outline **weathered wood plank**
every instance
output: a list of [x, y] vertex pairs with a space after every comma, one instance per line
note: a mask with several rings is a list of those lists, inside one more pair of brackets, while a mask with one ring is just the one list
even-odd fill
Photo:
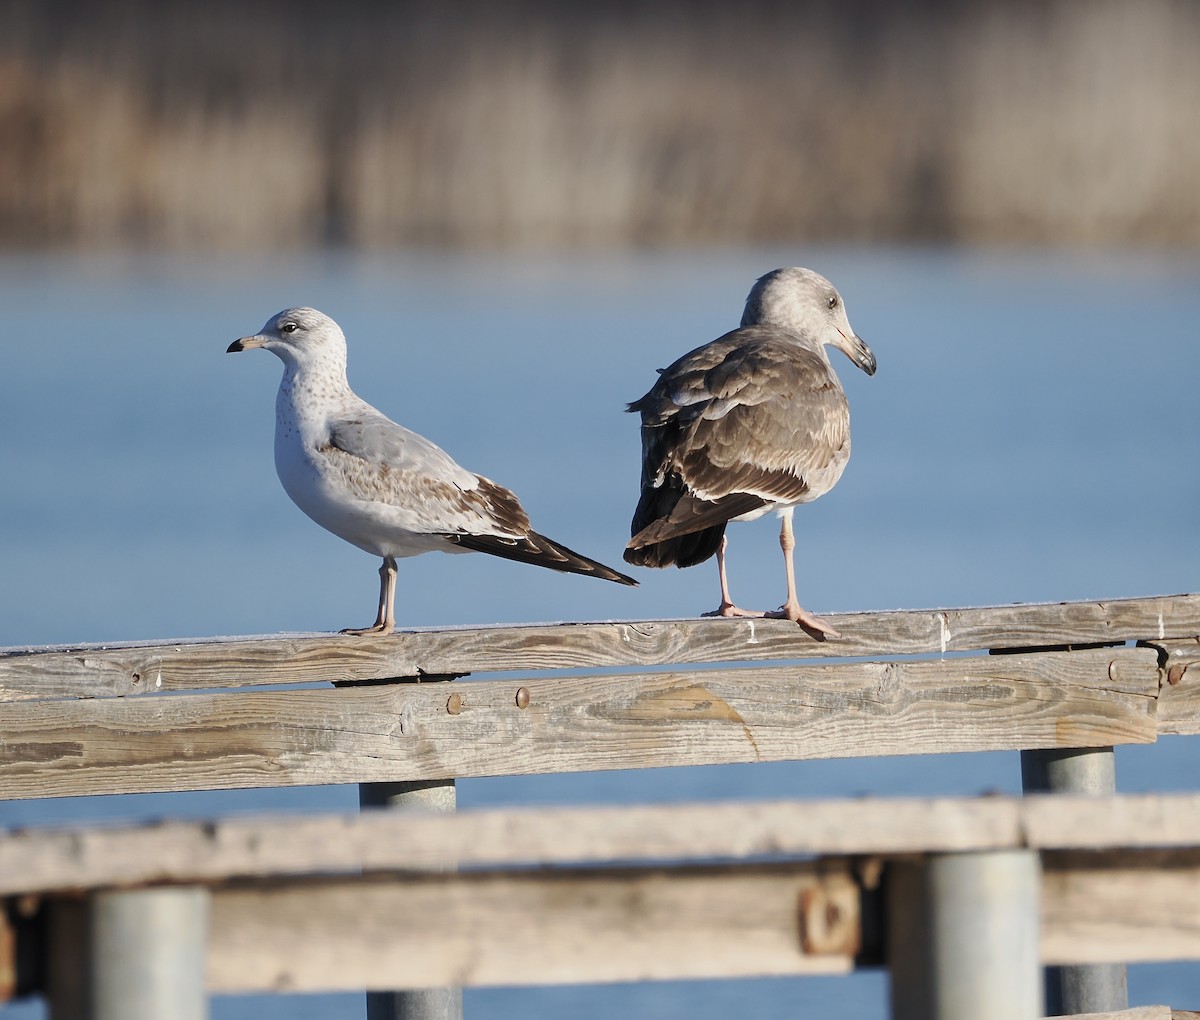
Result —
[[103, 793], [435, 779], [678, 765], [1042, 747], [1079, 747], [1151, 742], [1156, 739], [1157, 654], [1151, 649], [1115, 648], [1070, 652], [885, 663], [853, 663], [625, 676], [418, 684], [50, 702], [11, 702], [0, 706], [0, 798], [21, 798]]
[[[345, 816], [262, 819], [232, 818], [216, 822], [159, 824], [126, 828], [34, 829], [0, 834], [0, 895], [157, 882], [219, 881], [234, 878], [408, 870], [440, 870], [453, 864], [461, 867], [596, 864], [614, 860], [635, 862], [739, 860], [761, 856], [830, 853], [923, 852], [930, 849], [980, 849], [1021, 845], [1021, 801], [1010, 797], [981, 800], [780, 802], [461, 811], [452, 816], [374, 812]], [[1200, 796], [1187, 803], [1200, 808]]]
[[906, 655], [1200, 636], [1200, 595], [1176, 595], [1144, 599], [827, 615], [844, 636], [819, 643], [787, 621], [707, 619], [563, 624], [409, 631], [384, 638], [365, 639], [336, 635], [315, 635], [45, 651], [0, 648], [0, 700], [116, 696], [200, 689], [523, 670], [601, 668], [634, 668], [645, 665]]
[[[859, 895], [856, 873], [842, 855], [804, 862], [713, 865], [530, 870], [524, 865], [556, 859], [522, 843], [521, 825], [552, 819], [535, 837], [548, 843], [586, 815], [613, 823], [604, 851], [622, 854], [645, 816], [623, 808], [587, 811], [493, 812], [491, 834], [526, 855], [519, 870], [306, 877], [230, 882], [228, 874], [213, 877], [208, 984], [212, 991], [300, 991], [368, 987], [546, 983], [843, 972], [852, 967], [865, 931], [879, 924]], [[1043, 852], [1041, 959], [1052, 964], [1200, 959], [1200, 847]], [[1022, 841], [1022, 818], [990, 810], [989, 801], [927, 805], [868, 801], [856, 837], [871, 846], [870, 827], [900, 819], [913, 849], [921, 843], [912, 827], [924, 817], [955, 839], [953, 818], [991, 839]], [[1066, 812], [1091, 830], [1095, 845], [1127, 836], [1145, 841], [1185, 838], [1185, 830], [1165, 819], [1169, 808], [1195, 808], [1196, 797], [1116, 798], [1134, 810], [1116, 812], [1116, 828], [1104, 836], [1108, 801], [1063, 797]], [[853, 802], [837, 804], [725, 805], [733, 814], [722, 817], [720, 806], [645, 809], [659, 814], [655, 837], [640, 842], [660, 853], [671, 822], [684, 822], [678, 843], [696, 831], [687, 811], [711, 810], [719, 825], [737, 825], [736, 813], [792, 811], [774, 818], [797, 836], [806, 809], [820, 826], [852, 820]], [[1165, 831], [1147, 834], [1131, 829], [1156, 800]], [[479, 838], [486, 835], [470, 819], [425, 819]], [[748, 857], [770, 847], [771, 833], [760, 828], [740, 850]], [[209, 838], [218, 856], [228, 849], [219, 826]], [[582, 842], [604, 827], [586, 828], [576, 837]], [[109, 844], [109, 851], [139, 852], [138, 847]], [[1002, 806], [1024, 814], [1020, 803], [1009, 798]], [[145, 855], [161, 849], [151, 840], [139, 849]], [[700, 827], [700, 838], [715, 839], [716, 829]], [[201, 842], [192, 841], [197, 863], [204, 852]], [[5, 870], [19, 863], [0, 852]], [[385, 830], [367, 825], [377, 843]], [[305, 855], [294, 828], [292, 847]], [[690, 848], [697, 857], [715, 844]], [[738, 848], [732, 832], [723, 845]]]
[[1189, 794], [1098, 797], [1087, 795], [1052, 794], [1023, 797], [1019, 801], [1024, 844], [1032, 847], [1050, 849], [1159, 848], [1200, 846], [1200, 795]]
[[167, 882], [190, 883], [249, 878], [473, 867], [579, 865], [619, 860], [634, 863], [689, 862], [821, 854], [878, 855], [1022, 848], [1053, 849], [1159, 848], [1200, 846], [1200, 795], [1146, 795], [1105, 798], [1062, 796], [968, 799], [856, 799], [848, 801], [782, 801], [581, 808], [533, 808], [459, 812], [453, 816], [376, 812], [347, 816], [236, 818], [211, 822], [176, 822], [124, 828], [32, 829], [0, 834], [0, 895]]
[[1180, 1017], [1179, 1013], [1173, 1014], [1171, 1008], [1164, 1006], [1146, 1006], [1112, 1012], [1081, 1014], [1075, 1014], [1061, 1017], [1057, 1020], [1173, 1020], [1173, 1016]]
[[1043, 855], [1043, 920], [1042, 953], [1045, 962], [1058, 964], [1200, 960], [1200, 849], [1189, 849], [1093, 852], [1049, 851]]
[[1150, 643], [1162, 654], [1164, 662], [1164, 680], [1160, 694], [1160, 732], [1167, 734], [1200, 735], [1200, 637], [1188, 640]]
[[210, 990], [222, 992], [344, 990], [368, 988], [541, 984], [849, 972], [853, 952], [806, 953], [801, 927], [802, 895], [838, 896], [841, 930], [856, 935], [860, 926], [857, 889], [845, 866], [796, 864], [740, 870], [563, 872], [431, 876], [351, 881], [332, 880], [215, 891], [212, 906], [208, 974]]
[[[845, 972], [852, 964], [851, 948], [869, 921], [861, 918], [854, 877], [841, 861], [826, 859], [805, 864], [739, 866], [719, 869], [637, 869], [499, 873], [302, 880], [214, 890], [208, 980], [212, 991], [299, 991], [391, 986], [536, 984], [672, 978]], [[1048, 856], [1042, 895], [1041, 957], [1044, 963], [1200, 959], [1200, 852], [1189, 850]], [[854, 905], [839, 912], [835, 942], [848, 948], [821, 954], [806, 951], [806, 895]]]

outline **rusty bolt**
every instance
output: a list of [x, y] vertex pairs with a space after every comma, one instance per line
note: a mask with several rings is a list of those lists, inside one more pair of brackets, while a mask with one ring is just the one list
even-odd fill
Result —
[[1176, 663], [1169, 667], [1167, 676], [1168, 682], [1171, 686], [1177, 685], [1182, 679], [1188, 667], [1189, 663]]
[[457, 693], [453, 693], [448, 699], [446, 706], [447, 712], [452, 715], [456, 715], [461, 712], [463, 703], [462, 696]]
[[518, 708], [525, 709], [529, 706], [530, 700], [530, 694], [528, 689], [522, 686], [516, 691], [515, 701]]

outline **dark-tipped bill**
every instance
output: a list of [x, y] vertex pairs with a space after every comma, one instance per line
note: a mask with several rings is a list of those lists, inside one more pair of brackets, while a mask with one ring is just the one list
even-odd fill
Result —
[[243, 337], [236, 340], [227, 348], [227, 353], [235, 353], [250, 349], [263, 347], [265, 341], [263, 337], [257, 335], [253, 336]]
[[838, 330], [842, 341], [835, 344], [846, 356], [869, 376], [875, 375], [877, 364], [874, 354], [864, 341], [856, 334], [846, 335]]

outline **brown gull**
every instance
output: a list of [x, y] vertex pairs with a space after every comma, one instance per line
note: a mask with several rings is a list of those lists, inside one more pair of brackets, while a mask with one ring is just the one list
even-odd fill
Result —
[[431, 441], [395, 423], [355, 394], [346, 380], [346, 338], [335, 321], [315, 309], [298, 306], [274, 315], [258, 334], [237, 339], [227, 348], [230, 353], [263, 347], [278, 356], [285, 367], [276, 402], [275, 466], [283, 487], [299, 508], [317, 523], [357, 547], [382, 558], [379, 606], [375, 623], [371, 627], [343, 631], [352, 634], [390, 634], [394, 629], [396, 559], [436, 550], [448, 552], [477, 551], [566, 572], [585, 574], [629, 585], [637, 582], [532, 530], [527, 514], [512, 491], [462, 467]]
[[[829, 491], [840, 478], [850, 454], [849, 411], [844, 391], [824, 349], [826, 344], [837, 347], [870, 376], [876, 371], [876, 357], [850, 326], [841, 296], [827, 279], [805, 268], [780, 268], [760, 277], [748, 296], [740, 327], [680, 358], [660, 374], [656, 384], [627, 410], [641, 413], [642, 465], [640, 494], [624, 559], [631, 564], [655, 567], [695, 565], [716, 554], [722, 601], [713, 615], [787, 618], [816, 633], [839, 636], [829, 624], [801, 607], [795, 592], [793, 510]], [[739, 609], [730, 598], [725, 562], [727, 522], [752, 520], [773, 510], [782, 519], [780, 541], [786, 563], [787, 598], [779, 610], [765, 613]]]

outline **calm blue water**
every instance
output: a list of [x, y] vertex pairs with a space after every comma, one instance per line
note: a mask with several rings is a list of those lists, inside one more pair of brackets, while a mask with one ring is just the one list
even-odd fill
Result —
[[[857, 331], [873, 345], [881, 368], [872, 380], [833, 355], [854, 409], [854, 457], [835, 492], [796, 514], [801, 598], [817, 612], [1148, 595], [1200, 589], [1195, 383], [1200, 376], [1200, 258], [905, 250], [793, 250], [557, 257], [417, 254], [228, 258], [0, 256], [0, 479], [0, 645], [323, 630], [370, 622], [377, 592], [375, 560], [320, 530], [289, 503], [274, 475], [271, 446], [278, 361], [264, 351], [226, 357], [225, 347], [287, 304], [310, 303], [338, 318], [349, 336], [351, 384], [391, 416], [435, 439], [465, 465], [516, 489], [539, 530], [603, 560], [619, 563], [637, 487], [637, 423], [620, 408], [648, 388], [655, 368], [735, 325], [754, 277], [780, 264], [811, 264], [839, 285]], [[1019, 789], [1016, 755], [989, 754], [462, 781], [460, 804], [583, 803], [859, 794], [942, 794]], [[694, 615], [716, 604], [714, 568], [645, 573], [638, 591], [476, 556], [429, 556], [402, 562], [397, 618], [414, 625]], [[886, 983], [881, 977], [468, 991], [470, 1020], [508, 1020], [519, 1016], [727, 1018], [730, 1014], [872, 1020], [885, 1016]], [[353, 810], [353, 788], [330, 788], [0, 803], [0, 825], [274, 810]], [[746, 605], [773, 606], [783, 597], [776, 529], [770, 519], [732, 529], [730, 567], [735, 596]], [[1119, 784], [1126, 791], [1200, 789], [1194, 744], [1178, 739], [1118, 753]], [[216, 1020], [361, 1018], [361, 995], [215, 1000]], [[1200, 1004], [1198, 969], [1166, 965], [1131, 969], [1133, 1003]], [[41, 1016], [37, 1003], [0, 1009], [3, 1020]]]

